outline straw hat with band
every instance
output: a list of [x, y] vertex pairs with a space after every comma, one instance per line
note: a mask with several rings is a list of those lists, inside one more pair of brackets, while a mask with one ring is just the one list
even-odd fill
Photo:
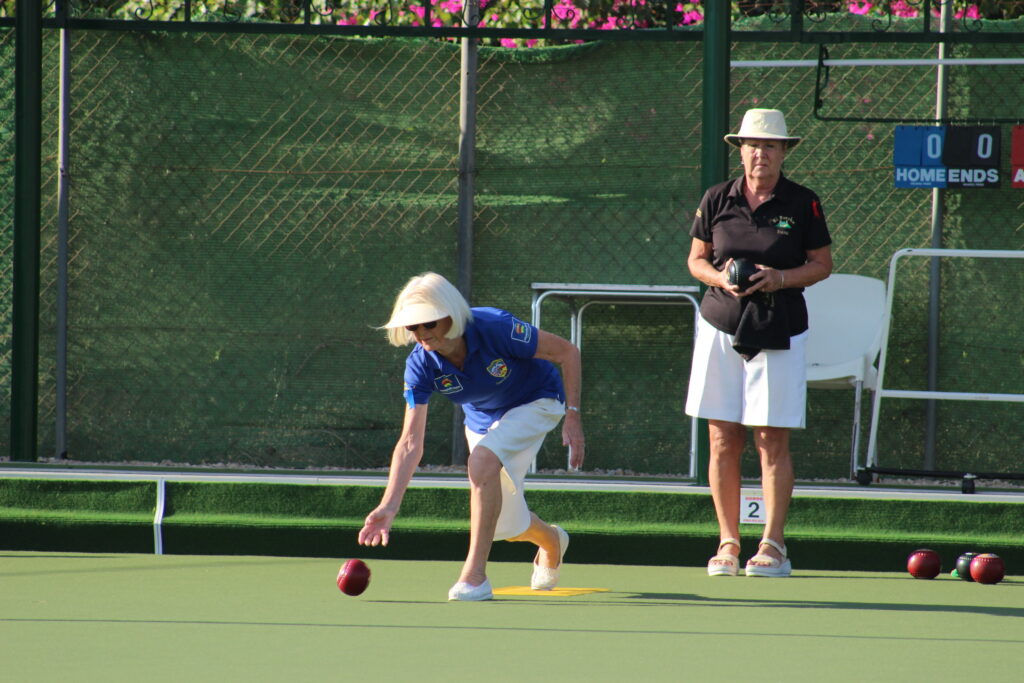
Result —
[[735, 147], [740, 147], [744, 139], [756, 139], [785, 141], [788, 149], [794, 148], [802, 139], [801, 137], [789, 136], [783, 113], [776, 109], [750, 109], [744, 114], [739, 131], [734, 134], [726, 134], [723, 139], [729, 144]]

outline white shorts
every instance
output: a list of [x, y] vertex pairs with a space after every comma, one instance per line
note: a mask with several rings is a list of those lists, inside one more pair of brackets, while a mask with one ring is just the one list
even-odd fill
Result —
[[514, 408], [503, 415], [501, 419], [493, 423], [485, 435], [466, 429], [466, 436], [470, 453], [477, 445], [482, 445], [496, 454], [503, 466], [501, 472], [502, 507], [496, 527], [495, 540], [501, 540], [517, 537], [527, 530], [530, 524], [530, 511], [524, 497], [524, 482], [526, 475], [548, 432], [555, 428], [565, 413], [564, 405], [555, 399], [545, 398]]
[[701, 317], [698, 322], [685, 413], [695, 417], [732, 422], [750, 426], [762, 426], [804, 429], [806, 418], [806, 346], [808, 331], [790, 338], [790, 350], [763, 350], [747, 362], [732, 348], [733, 336], [718, 330]]

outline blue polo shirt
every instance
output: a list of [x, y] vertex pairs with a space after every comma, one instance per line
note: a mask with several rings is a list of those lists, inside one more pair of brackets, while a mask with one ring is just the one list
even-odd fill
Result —
[[437, 392], [463, 407], [466, 426], [478, 433], [485, 433], [491, 425], [509, 410], [542, 398], [553, 398], [564, 402], [564, 391], [559, 371], [551, 362], [534, 358], [537, 347], [537, 328], [516, 318], [506, 311], [494, 308], [472, 308], [473, 318], [464, 332], [467, 354], [462, 371], [438, 353], [425, 351], [418, 343], [409, 355], [406, 362], [404, 395], [408, 404], [426, 404], [433, 392]]

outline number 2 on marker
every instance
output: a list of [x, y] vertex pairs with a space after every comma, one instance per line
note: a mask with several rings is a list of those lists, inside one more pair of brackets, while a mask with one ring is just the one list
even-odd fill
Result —
[[742, 500], [742, 508], [741, 523], [750, 524], [765, 524], [765, 519], [763, 515], [764, 504], [763, 497], [759, 495], [743, 495]]

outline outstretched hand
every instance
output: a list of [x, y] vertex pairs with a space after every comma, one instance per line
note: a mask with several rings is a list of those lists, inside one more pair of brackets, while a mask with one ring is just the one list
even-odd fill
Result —
[[358, 540], [360, 545], [369, 546], [388, 545], [391, 527], [396, 513], [379, 506], [366, 517], [363, 528], [359, 531]]

